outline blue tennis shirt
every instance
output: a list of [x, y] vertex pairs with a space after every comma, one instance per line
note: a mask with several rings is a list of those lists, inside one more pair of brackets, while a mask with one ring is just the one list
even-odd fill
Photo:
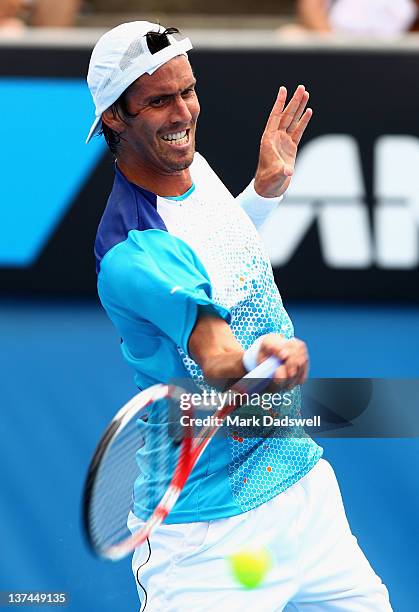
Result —
[[[261, 219], [258, 212], [252, 220], [238, 198], [233, 197], [202, 156], [197, 153], [190, 168], [194, 186], [182, 196], [170, 198], [156, 195], [129, 182], [116, 166], [115, 182], [99, 227], [95, 244], [99, 297], [122, 340], [121, 349], [125, 360], [134, 368], [136, 385], [141, 389], [177, 378], [189, 377], [198, 383], [203, 381], [202, 371], [188, 354], [188, 341], [196, 321], [198, 308], [202, 307], [227, 321], [241, 346], [246, 349], [261, 335], [272, 332], [280, 333], [287, 338], [293, 337], [293, 327], [275, 284], [270, 263], [256, 228]], [[166, 523], [193, 522], [224, 518], [245, 512], [267, 501], [301, 479], [319, 460], [323, 450], [309, 437], [297, 431], [295, 437], [247, 438], [235, 435], [213, 440], [195, 468]], [[136, 453], [141, 474], [136, 483], [134, 512], [140, 518], [147, 518], [149, 510], [140, 492], [145, 482], [157, 476], [147, 472], [145, 454], [158, 451], [153, 446], [153, 422], [141, 424], [146, 444]], [[298, 389], [293, 394], [293, 409], [297, 415], [299, 408]]]

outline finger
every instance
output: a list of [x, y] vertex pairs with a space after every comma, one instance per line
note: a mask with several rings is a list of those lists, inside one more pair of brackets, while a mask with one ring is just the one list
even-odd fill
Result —
[[304, 112], [306, 106], [309, 99], [309, 92], [305, 91], [302, 98], [299, 106], [289, 127], [287, 131], [290, 135], [294, 131]]
[[287, 95], [287, 91], [285, 87], [281, 86], [278, 92], [277, 98], [271, 111], [266, 125], [265, 131], [276, 131], [279, 125], [286, 100]]
[[293, 96], [287, 106], [282, 113], [282, 115], [277, 129], [288, 129], [293, 120], [296, 113], [297, 112], [304, 94], [305, 90], [304, 85], [299, 85], [296, 90]]
[[271, 333], [264, 338], [259, 348], [257, 361], [259, 363], [271, 356], [275, 356], [281, 358], [279, 354], [282, 347], [286, 345], [287, 341], [281, 334]]
[[297, 376], [298, 370], [298, 364], [296, 356], [292, 353], [289, 357], [284, 360], [283, 365], [285, 366], [287, 374], [287, 378], [293, 378]]
[[291, 166], [290, 164], [286, 165], [284, 164], [281, 169], [278, 173], [278, 175], [281, 175], [287, 177], [291, 177], [294, 173], [294, 167], [293, 163]]
[[304, 375], [308, 361], [307, 355], [306, 351], [305, 346], [299, 347], [295, 348], [292, 350], [288, 350], [288, 347], [280, 351], [280, 357], [283, 363], [287, 370], [287, 376], [291, 378], [299, 378]]
[[298, 145], [310, 120], [313, 114], [313, 110], [310, 108], [308, 108], [303, 115], [292, 135], [292, 138], [295, 144]]
[[290, 341], [284, 346], [280, 347], [278, 351], [278, 356], [281, 360], [281, 361], [285, 362], [292, 359], [294, 354], [294, 349], [292, 343], [292, 341]]
[[282, 363], [280, 367], [277, 371], [279, 370], [283, 373], [284, 381], [288, 385], [289, 381], [296, 379], [298, 375], [298, 369], [296, 357], [291, 354], [291, 355], [281, 359]]
[[297, 371], [296, 380], [299, 385], [303, 384], [305, 382], [306, 378], [307, 371], [306, 364], [303, 362], [298, 366]]
[[299, 380], [298, 384], [302, 385], [306, 382], [308, 373], [308, 365], [307, 363], [302, 367], [300, 377], [299, 375]]
[[275, 372], [273, 377], [273, 381], [277, 384], [281, 384], [281, 385], [285, 384], [288, 378], [287, 374], [287, 370], [285, 366], [281, 365]]
[[282, 361], [282, 360], [279, 355], [279, 351], [280, 351], [279, 347], [275, 346], [271, 347], [266, 347], [260, 348], [257, 356], [257, 363], [259, 364], [261, 363], [270, 357], [275, 357], [279, 360]]

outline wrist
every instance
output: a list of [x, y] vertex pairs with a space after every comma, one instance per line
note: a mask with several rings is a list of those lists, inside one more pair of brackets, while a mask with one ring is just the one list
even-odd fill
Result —
[[271, 201], [282, 198], [286, 190], [282, 185], [279, 189], [277, 185], [276, 188], [272, 188], [272, 181], [265, 181], [255, 178], [253, 184], [253, 188], [257, 197], [261, 198], [262, 200]]
[[262, 194], [267, 192], [260, 189], [257, 184], [257, 179], [253, 178], [245, 190], [241, 194], [241, 199], [245, 205], [250, 204], [257, 207], [269, 209], [274, 207], [282, 201], [283, 195], [272, 194], [272, 196], [262, 195]]
[[253, 370], [257, 367], [258, 363], [259, 350], [264, 338], [265, 338], [266, 334], [256, 339], [252, 345], [248, 349], [244, 351], [242, 358], [242, 363], [247, 373]]

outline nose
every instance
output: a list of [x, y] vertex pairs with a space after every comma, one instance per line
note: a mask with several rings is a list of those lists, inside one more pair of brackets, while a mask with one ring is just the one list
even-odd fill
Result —
[[170, 119], [172, 123], [190, 123], [192, 119], [192, 115], [190, 111], [186, 100], [180, 94], [174, 98], [171, 110], [171, 114]]

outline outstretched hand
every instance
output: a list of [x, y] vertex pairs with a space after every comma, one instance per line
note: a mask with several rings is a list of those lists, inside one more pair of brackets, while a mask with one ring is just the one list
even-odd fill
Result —
[[280, 87], [276, 101], [271, 112], [264, 132], [261, 141], [258, 167], [256, 173], [254, 186], [257, 193], [264, 197], [271, 198], [281, 196], [289, 186], [294, 169], [298, 146], [300, 141], [313, 113], [311, 108], [305, 110], [310, 94], [300, 84], [286, 107], [287, 90], [284, 86]]

